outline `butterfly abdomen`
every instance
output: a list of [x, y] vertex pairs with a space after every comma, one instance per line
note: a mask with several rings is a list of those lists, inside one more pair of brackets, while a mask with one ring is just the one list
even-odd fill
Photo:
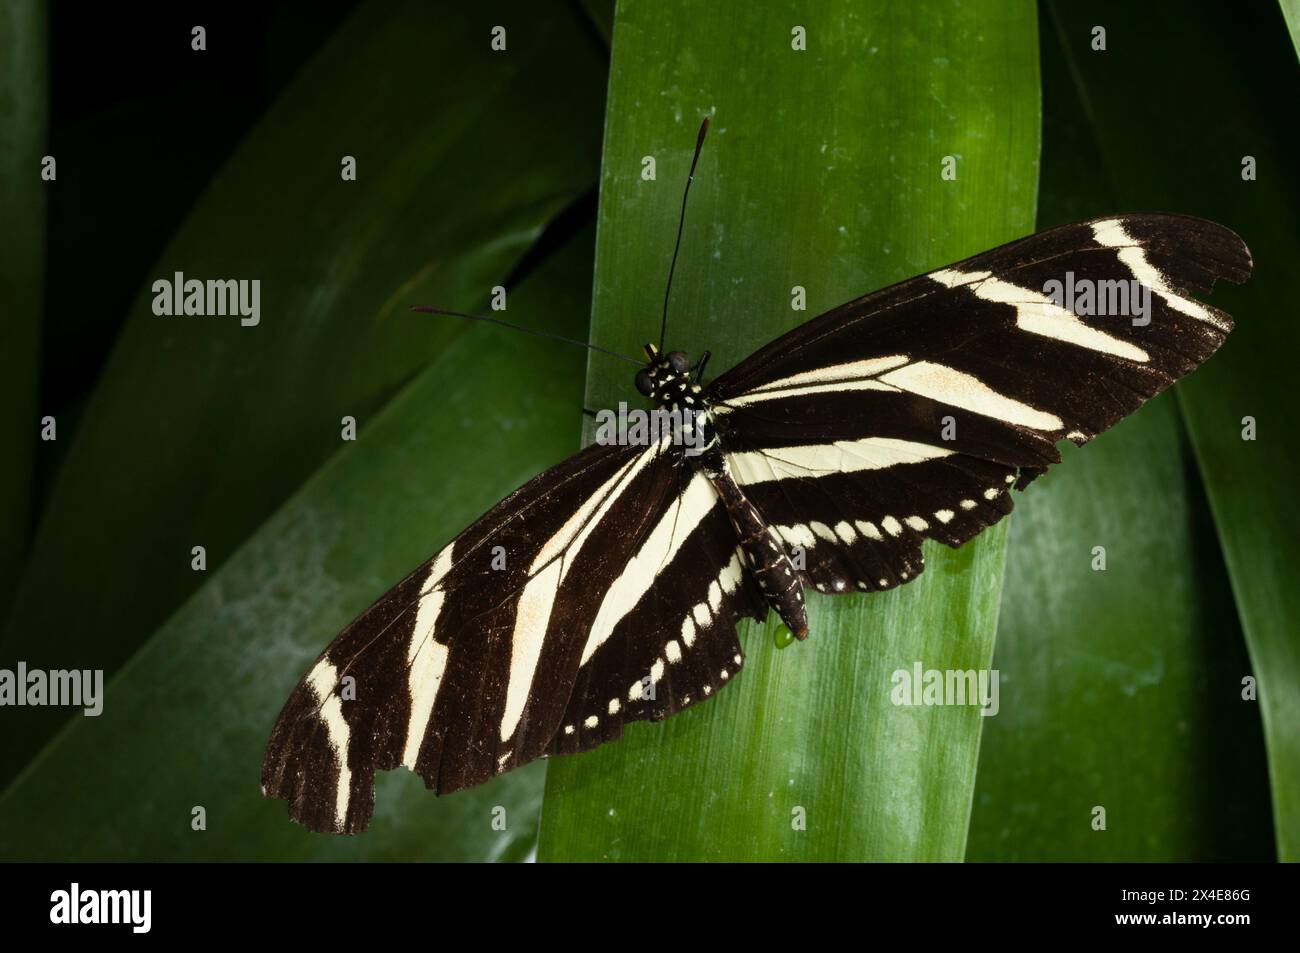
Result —
[[802, 583], [794, 565], [782, 542], [750, 500], [744, 494], [727, 467], [719, 452], [714, 461], [712, 453], [704, 456], [704, 470], [723, 502], [743, 552], [746, 567], [757, 582], [766, 600], [798, 639], [807, 637], [807, 619]]

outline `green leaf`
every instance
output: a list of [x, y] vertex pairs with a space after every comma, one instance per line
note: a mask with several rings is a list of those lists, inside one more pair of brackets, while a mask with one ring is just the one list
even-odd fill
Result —
[[0, 405], [5, 408], [0, 424], [0, 445], [5, 447], [5, 464], [0, 470], [0, 614], [5, 610], [29, 539], [33, 490], [34, 455], [39, 427], [38, 385], [45, 223], [45, 184], [40, 177], [46, 132], [47, 90], [45, 5], [39, 0], [16, 0], [0, 8], [0, 208], [5, 209], [5, 227], [0, 236], [0, 301], [5, 302], [5, 316], [0, 325]]
[[[692, 189], [667, 344], [689, 350], [714, 349], [713, 367], [722, 370], [778, 334], [847, 299], [1027, 233], [1033, 226], [1039, 138], [1038, 63], [1035, 8], [1028, 2], [973, 9], [935, 1], [884, 7], [843, 1], [816, 5], [774, 4], [747, 10], [682, 2], [618, 6], [603, 164], [592, 340], [631, 353], [658, 336], [658, 311], [684, 181], [699, 118], [715, 117]], [[999, 597], [1004, 526], [955, 552], [927, 545], [928, 569], [918, 581], [890, 594], [810, 600], [811, 639], [781, 652], [774, 647], [774, 622], [744, 631], [747, 668], [716, 700], [657, 725], [633, 724], [619, 743], [550, 764], [539, 854], [544, 859], [959, 859], [963, 854], [982, 718], [971, 708], [902, 708], [890, 704], [891, 673], [921, 660], [927, 668], [985, 668], [990, 662]], [[591, 361], [588, 382], [589, 407], [627, 399], [631, 382], [625, 368]], [[807, 288], [807, 314], [790, 311], [794, 285]], [[957, 181], [940, 180], [945, 155], [958, 158]], [[792, 50], [792, 27], [806, 27], [807, 51]], [[657, 158], [656, 179], [642, 179], [644, 156]], [[807, 830], [792, 830], [802, 811]]]
[[[985, 725], [967, 860], [1260, 860], [1272, 857], [1266, 763], [1257, 709], [1240, 698], [1240, 675], [1250, 668], [1174, 398], [1166, 394], [1082, 450], [1063, 449], [1065, 461], [1028, 490], [1013, 520], [994, 667], [1001, 673], [1000, 713]], [[1097, 806], [1106, 811], [1104, 832], [1092, 827]], [[1105, 571], [1094, 571], [1097, 546], [1105, 547]]]
[[[1290, 317], [1294, 264], [1300, 260], [1300, 232], [1295, 217], [1300, 198], [1292, 161], [1300, 146], [1300, 127], [1282, 117], [1300, 97], [1300, 78], [1294, 54], [1270, 5], [1203, 6], [1195, 16], [1171, 18], [1148, 5], [1108, 4], [1082, 11], [1069, 4], [1049, 5], [1072, 71], [1085, 94], [1105, 165], [1125, 206], [1196, 214], [1225, 224], [1240, 233], [1255, 254], [1255, 273], [1244, 286], [1215, 289], [1214, 302], [1235, 316], [1237, 326], [1219, 353], [1177, 389], [1205, 483], [1250, 653], [1252, 671], [1231, 672], [1240, 698], [1242, 677], [1255, 676], [1268, 753], [1278, 856], [1284, 860], [1300, 860], [1300, 643], [1293, 624], [1300, 615], [1300, 591], [1293, 582], [1300, 569], [1300, 513], [1294, 505], [1294, 448], [1300, 445], [1300, 420], [1293, 412], [1291, 357], [1300, 349], [1300, 326]], [[1111, 23], [1106, 53], [1091, 53], [1087, 38], [1093, 23]], [[1244, 417], [1257, 420], [1258, 439], [1243, 440]], [[1256, 179], [1243, 179], [1245, 157], [1256, 160]]]
[[[534, 847], [544, 768], [535, 764], [453, 797], [435, 798], [414, 775], [401, 771], [381, 776], [372, 830], [354, 838], [312, 834], [289, 820], [283, 802], [263, 798], [258, 789], [262, 752], [280, 707], [313, 658], [367, 604], [505, 494], [577, 448], [582, 353], [575, 349], [477, 324], [449, 346], [384, 409], [361, 425], [358, 441], [339, 451], [217, 571], [108, 684], [102, 716], [74, 718], [0, 799], [0, 859], [76, 860], [239, 859], [523, 859]], [[512, 313], [556, 316], [545, 326], [563, 334], [582, 335], [589, 296], [593, 242], [590, 228], [511, 296]], [[207, 831], [191, 830], [192, 810], [205, 808]], [[505, 831], [492, 828], [496, 807], [505, 808]]]
[[1298, 55], [1300, 55], [1300, 0], [1279, 0], [1280, 7], [1293, 45]]
[[[1249, 668], [1233, 600], [1201, 485], [1173, 395], [1165, 395], [1081, 451], [1064, 444], [1065, 463], [1030, 487], [1012, 525], [994, 665], [1002, 678], [1001, 712], [985, 724], [967, 860], [1257, 860], [1272, 856], [1266, 764], [1257, 706], [1240, 700], [1239, 676]], [[1051, 23], [1042, 35], [1044, 141], [1038, 228], [1125, 211], [1117, 202]], [[1093, 830], [1093, 808], [1106, 810], [1106, 830]], [[1106, 570], [1093, 570], [1098, 545], [1105, 549]]]
[[[204, 579], [191, 569], [191, 547], [204, 545], [211, 572], [339, 446], [340, 419], [349, 414], [365, 425], [379, 405], [465, 330], [458, 322], [409, 314], [413, 302], [480, 308], [550, 217], [595, 182], [605, 51], [576, 7], [512, 2], [485, 9], [411, 1], [367, 3], [351, 16], [290, 86], [219, 174], [145, 282], [60, 472], [0, 649], [0, 658], [37, 667], [115, 669]], [[160, 317], [152, 314], [151, 280], [176, 272], [199, 278], [260, 279], [262, 316], [257, 327], [241, 327], [237, 317]], [[10, 777], [67, 716], [58, 708], [13, 711], [0, 742], [0, 780]], [[512, 24], [506, 53], [490, 50], [490, 28], [501, 21]], [[341, 179], [343, 156], [357, 158], [357, 181]]]

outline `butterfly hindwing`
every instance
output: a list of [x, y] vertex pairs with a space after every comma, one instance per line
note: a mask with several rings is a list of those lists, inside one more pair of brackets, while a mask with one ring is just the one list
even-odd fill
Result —
[[[750, 574], [746, 572], [724, 507], [704, 476], [680, 466], [673, 506], [662, 515], [660, 526], [642, 540], [629, 567], [629, 579], [653, 580], [646, 589], [635, 585], [635, 600], [610, 631], [598, 619], [560, 730], [554, 740], [555, 753], [574, 753], [620, 737], [624, 723], [636, 720], [660, 720], [711, 696], [741, 669], [744, 660], [735, 625], [744, 615], [762, 619], [768, 609]], [[617, 603], [622, 596], [612, 590], [608, 597]]]
[[[748, 497], [772, 525], [796, 559], [806, 585], [829, 594], [890, 589], [914, 579], [925, 568], [920, 541], [929, 537], [956, 547], [1003, 517], [1012, 508], [1009, 479], [1014, 480], [1014, 468], [960, 454], [930, 457], [902, 455], [866, 444], [866, 449], [842, 450], [855, 463], [864, 452], [875, 462], [892, 462], [875, 470], [838, 470], [804, 469], [815, 462], [811, 455], [797, 463], [792, 459], [794, 447], [779, 447], [728, 455], [731, 469]], [[773, 469], [757, 461], [772, 461]]]

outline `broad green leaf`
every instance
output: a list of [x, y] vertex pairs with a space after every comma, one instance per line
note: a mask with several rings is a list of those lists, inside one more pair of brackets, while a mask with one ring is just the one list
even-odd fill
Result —
[[[1030, 232], [1033, 226], [1039, 137], [1038, 63], [1035, 8], [1031, 3], [868, 5], [844, 1], [814, 5], [775, 3], [745, 10], [680, 2], [620, 5], [616, 16], [602, 178], [592, 340], [631, 353], [658, 336], [658, 314], [684, 179], [701, 115], [714, 117], [693, 186], [667, 338], [668, 347], [715, 351], [711, 367], [720, 372], [772, 337], [847, 299]], [[810, 599], [811, 639], [778, 653], [770, 625], [745, 627], [746, 671], [712, 701], [657, 725], [633, 724], [619, 743], [550, 764], [539, 854], [542, 859], [960, 859], [964, 851], [981, 720], [975, 708], [900, 708], [890, 704], [891, 672], [910, 667], [980, 669], [990, 663], [1000, 590], [1004, 526], [956, 552], [927, 546], [928, 569], [918, 581], [884, 596]], [[633, 393], [627, 368], [592, 359], [588, 379], [588, 406], [609, 406]], [[790, 310], [795, 285], [807, 290], [807, 312]], [[942, 160], [957, 157], [957, 180], [941, 179]], [[791, 48], [796, 25], [806, 29], [806, 52]], [[647, 155], [657, 161], [654, 181], [641, 177]]]
[[0, 299], [6, 306], [0, 328], [0, 405], [5, 409], [0, 425], [0, 443], [5, 449], [4, 467], [0, 467], [0, 615], [5, 611], [29, 539], [33, 488], [34, 453], [39, 432], [38, 386], [45, 220], [45, 184], [40, 178], [46, 131], [47, 90], [45, 5], [39, 0], [16, 0], [0, 8], [0, 209], [4, 209], [5, 227], [0, 237]]
[[[204, 545], [210, 573], [337, 448], [344, 414], [365, 423], [389, 395], [464, 331], [458, 322], [414, 317], [406, 309], [412, 301], [480, 308], [553, 214], [594, 183], [606, 52], [577, 7], [509, 2], [484, 11], [463, 4], [409, 2], [364, 4], [314, 57], [219, 174], [155, 267], [153, 275], [261, 280], [261, 321], [243, 328], [236, 317], [159, 317], [152, 313], [153, 292], [146, 281], [64, 462], [0, 647], [0, 660], [42, 667], [115, 669], [205, 578], [191, 569], [191, 547]], [[0, 780], [10, 777], [66, 717], [60, 709], [28, 708], [12, 712], [0, 743]], [[506, 52], [490, 50], [492, 25], [510, 23]], [[356, 181], [341, 179], [344, 156], [356, 157]]]
[[[985, 725], [967, 857], [971, 860], [1263, 860], [1272, 856], [1265, 754], [1256, 707], [1240, 698], [1240, 676], [1250, 668], [1175, 401], [1166, 394], [1082, 450], [1063, 447], [1064, 462], [1027, 491], [1012, 525], [994, 666], [1000, 673], [1001, 711]], [[1094, 810], [1105, 809], [1105, 831], [1094, 830]], [[1105, 571], [1094, 570], [1098, 548], [1104, 548]]]
[[1300, 0], [1279, 0], [1280, 7], [1293, 45], [1297, 53], [1300, 54]]
[[[971, 860], [1164, 860], [1261, 859], [1272, 855], [1266, 764], [1257, 706], [1241, 701], [1238, 681], [1248, 662], [1219, 548], [1174, 397], [1166, 394], [1080, 452], [1064, 444], [1065, 462], [1029, 489], [1012, 525], [994, 665], [1002, 678], [1001, 712], [985, 724], [967, 856]], [[1051, 24], [1042, 34], [1044, 138], [1038, 228], [1125, 211], [1117, 202]], [[1093, 830], [1095, 807], [1106, 810], [1105, 832]], [[1094, 547], [1103, 547], [1107, 568], [1095, 571]]]
[[[523, 859], [534, 847], [544, 768], [536, 764], [452, 797], [435, 798], [414, 775], [400, 771], [379, 777], [375, 822], [364, 836], [313, 835], [289, 820], [284, 802], [262, 798], [259, 788], [261, 754], [280, 707], [311, 660], [353, 616], [502, 496], [576, 449], [582, 355], [575, 349], [479, 324], [450, 345], [384, 409], [361, 425], [358, 441], [337, 452], [166, 622], [108, 685], [101, 716], [74, 718], [0, 798], [0, 859], [79, 860], [124, 859]], [[582, 335], [589, 298], [593, 238], [589, 228], [511, 296], [512, 313], [563, 334]], [[191, 830], [192, 809], [205, 808], [207, 831]], [[497, 806], [505, 809], [506, 830], [492, 828]]]
[[[1293, 159], [1300, 147], [1300, 129], [1288, 113], [1300, 99], [1300, 72], [1272, 5], [1202, 6], [1194, 16], [1172, 17], [1149, 5], [1105, 4], [1085, 11], [1067, 3], [1049, 6], [1071, 70], [1083, 90], [1107, 170], [1125, 206], [1197, 214], [1237, 230], [1253, 251], [1256, 269], [1245, 286], [1217, 288], [1213, 300], [1236, 317], [1236, 328], [1219, 353], [1177, 389], [1202, 472], [1249, 649], [1251, 670], [1219, 673], [1242, 693], [1242, 678], [1256, 678], [1268, 754], [1278, 857], [1300, 860], [1300, 639], [1294, 623], [1300, 616], [1300, 593], [1293, 581], [1300, 569], [1295, 541], [1300, 535], [1300, 513], [1294, 505], [1294, 448], [1300, 445], [1300, 420], [1293, 412], [1291, 356], [1300, 348], [1300, 328], [1293, 316], [1293, 277], [1300, 250], [1296, 211], [1300, 204]], [[1092, 53], [1088, 40], [1093, 23], [1110, 24], [1107, 52]], [[1257, 439], [1243, 439], [1245, 417], [1256, 421]]]

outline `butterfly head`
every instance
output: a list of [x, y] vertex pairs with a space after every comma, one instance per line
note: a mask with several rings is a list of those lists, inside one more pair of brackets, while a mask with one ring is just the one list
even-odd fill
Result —
[[693, 393], [699, 390], [691, 378], [692, 365], [688, 355], [681, 351], [662, 352], [653, 344], [646, 344], [645, 349], [648, 359], [646, 366], [637, 372], [634, 383], [638, 391], [663, 406], [671, 406], [694, 403]]

